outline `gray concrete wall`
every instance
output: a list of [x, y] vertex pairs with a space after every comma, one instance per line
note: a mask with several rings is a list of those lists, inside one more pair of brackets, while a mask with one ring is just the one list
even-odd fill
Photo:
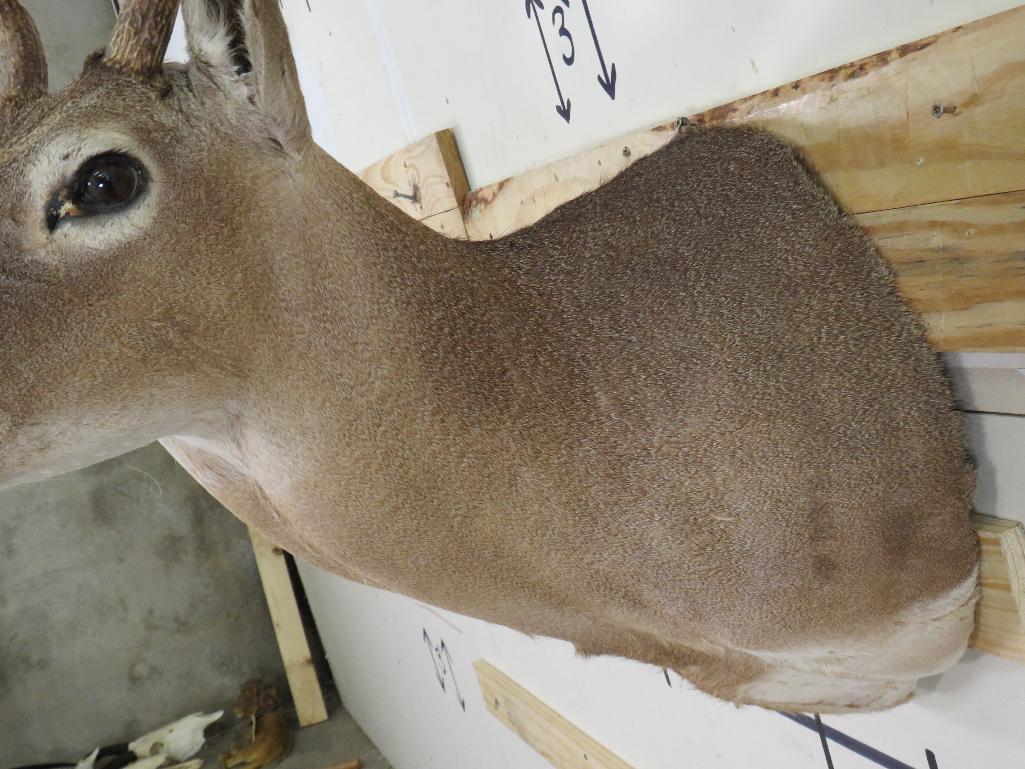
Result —
[[[230, 703], [243, 679], [256, 676], [281, 683], [284, 675], [245, 528], [192, 481], [159, 446], [151, 446], [116, 460], [44, 483], [17, 488], [0, 495], [0, 767], [65, 757], [139, 733], [198, 709], [218, 709]], [[48, 50], [52, 87], [61, 87], [78, 72], [87, 53], [105, 44], [114, 20], [109, 0], [28, 0]]]
[[26, 9], [31, 13], [38, 27], [46, 49], [49, 68], [50, 88], [54, 90], [62, 88], [80, 72], [84, 61], [88, 54], [105, 46], [109, 39], [114, 20], [113, 3], [109, 0], [21, 0]]
[[138, 734], [195, 710], [220, 708], [231, 702], [241, 681], [254, 676], [281, 682], [281, 664], [245, 528], [196, 484], [159, 446], [154, 445], [83, 471], [40, 484], [24, 486], [0, 494], [0, 766], [59, 758]]

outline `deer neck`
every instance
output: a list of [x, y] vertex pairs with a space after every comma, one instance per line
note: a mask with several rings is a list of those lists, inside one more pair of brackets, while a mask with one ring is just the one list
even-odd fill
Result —
[[205, 412], [178, 437], [217, 455], [238, 469], [248, 471], [276, 445], [284, 450], [283, 434], [303, 434], [300, 444], [315, 443], [323, 430], [352, 435], [364, 434], [366, 414], [382, 402], [412, 407], [424, 398], [424, 383], [438, 374], [426, 371], [423, 350], [433, 344], [422, 322], [433, 304], [451, 305], [452, 288], [462, 282], [452, 275], [470, 268], [468, 243], [445, 238], [407, 216], [315, 145], [300, 160], [284, 205], [281, 196], [256, 211], [263, 264], [256, 272], [259, 282], [250, 301], [261, 320], [257, 328], [238, 328], [235, 343], [250, 361], [244, 386], [215, 413]]

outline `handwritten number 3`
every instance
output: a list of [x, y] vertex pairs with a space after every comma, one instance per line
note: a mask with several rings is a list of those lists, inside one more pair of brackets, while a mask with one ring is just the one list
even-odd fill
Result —
[[555, 6], [552, 11], [552, 24], [556, 25], [556, 18], [558, 15], [559, 31], [559, 36], [567, 39], [569, 43], [570, 49], [569, 54], [562, 54], [563, 61], [568, 66], [573, 65], [575, 58], [575, 47], [572, 36], [565, 24], [565, 12], [562, 6]]

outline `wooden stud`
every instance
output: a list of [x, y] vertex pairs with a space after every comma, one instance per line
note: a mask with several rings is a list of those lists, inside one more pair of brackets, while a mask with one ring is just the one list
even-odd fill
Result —
[[300, 615], [284, 554], [257, 531], [249, 529], [259, 572], [300, 726], [309, 726], [327, 720], [327, 712], [323, 696]]
[[460, 211], [470, 188], [464, 165], [452, 130], [446, 129], [435, 133], [438, 150], [447, 173], [447, 177], [450, 183], [456, 209]]
[[415, 219], [420, 220], [449, 211], [460, 209], [468, 189], [467, 180], [452, 131], [444, 130], [431, 135], [418, 142], [383, 159], [361, 172], [360, 177], [377, 192]]
[[484, 703], [491, 714], [539, 753], [557, 769], [631, 769], [631, 766], [485, 660], [477, 660], [474, 665]]
[[1025, 528], [1018, 522], [978, 515], [973, 518], [979, 536], [981, 549], [980, 580], [982, 594], [976, 611], [976, 628], [970, 640], [970, 647], [1025, 663]]

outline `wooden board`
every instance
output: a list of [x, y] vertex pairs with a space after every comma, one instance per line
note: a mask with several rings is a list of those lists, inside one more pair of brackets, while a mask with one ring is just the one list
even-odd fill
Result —
[[1025, 189], [1025, 6], [935, 35], [692, 117], [699, 124], [752, 124], [764, 127], [803, 150], [805, 156], [848, 211], [856, 213]]
[[463, 208], [466, 231], [470, 240], [484, 240], [500, 237], [530, 225], [560, 205], [599, 187], [639, 160], [666, 145], [677, 135], [680, 123], [670, 123], [634, 133], [571, 157], [551, 163], [469, 193]]
[[444, 129], [374, 164], [361, 172], [360, 177], [377, 192], [415, 219], [420, 220], [461, 208], [468, 189], [468, 182], [452, 132]]
[[1013, 192], [863, 214], [857, 217], [893, 268], [902, 293], [924, 317], [932, 344], [942, 351], [969, 350], [1016, 351], [1025, 349], [1025, 192]]
[[558, 769], [631, 769], [631, 766], [485, 660], [477, 660], [474, 665], [483, 700], [489, 712]]
[[980, 579], [982, 594], [976, 613], [976, 629], [970, 641], [970, 647], [1025, 663], [1025, 527], [1016, 522], [981, 515], [975, 517], [975, 525], [979, 534], [981, 549]]
[[259, 572], [300, 726], [307, 726], [323, 722], [327, 719], [326, 707], [302, 622], [284, 554], [255, 530], [249, 529]]

